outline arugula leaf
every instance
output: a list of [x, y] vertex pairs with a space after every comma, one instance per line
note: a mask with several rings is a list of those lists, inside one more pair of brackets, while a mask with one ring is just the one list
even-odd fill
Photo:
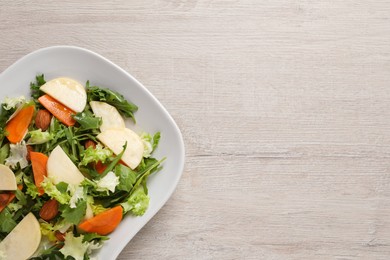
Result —
[[0, 144], [2, 144], [3, 140], [8, 134], [8, 133], [5, 128], [7, 120], [8, 120], [15, 110], [15, 109], [8, 110], [4, 109], [4, 108], [3, 104], [1, 107], [0, 118]]
[[4, 232], [8, 233], [12, 231], [12, 230], [17, 224], [9, 210], [5, 208], [0, 214], [0, 232]]
[[157, 147], [159, 143], [161, 137], [161, 133], [159, 132], [157, 132], [153, 137], [153, 145], [152, 143], [153, 151], [157, 148]]
[[129, 192], [132, 189], [133, 185], [136, 181], [137, 174], [128, 167], [121, 164], [118, 164], [115, 168], [115, 173], [119, 178], [119, 182], [121, 182], [117, 185], [117, 189]]
[[118, 164], [122, 157], [127, 147], [127, 142], [126, 142], [121, 153], [118, 154], [115, 158], [107, 167], [100, 176], [100, 178], [103, 178], [108, 172], [112, 171], [117, 164]]
[[135, 119], [133, 113], [137, 111], [138, 107], [134, 104], [126, 100], [123, 95], [119, 94], [119, 93], [112, 90], [106, 88], [102, 88], [95, 86], [89, 86], [89, 82], [87, 82], [87, 98], [88, 102], [93, 101], [103, 101], [117, 108], [120, 113], [124, 116], [127, 117], [131, 117], [134, 121], [135, 123]]
[[71, 223], [75, 225], [79, 224], [85, 215], [86, 210], [87, 206], [87, 202], [84, 200], [79, 200], [76, 204], [76, 208], [72, 208], [68, 205], [61, 205], [60, 210], [61, 208], [62, 213], [61, 215], [64, 219], [67, 222]]
[[24, 205], [23, 206], [27, 204], [27, 199], [25, 195], [21, 190], [17, 189], [15, 192], [15, 195], [18, 200], [20, 205]]
[[99, 129], [102, 123], [102, 119], [99, 117], [95, 117], [91, 110], [90, 109], [89, 105], [87, 105], [83, 112], [78, 113], [75, 115], [73, 115], [73, 117], [80, 125], [79, 131], [80, 130], [84, 130]]
[[3, 145], [0, 149], [0, 164], [4, 164], [5, 163], [5, 159], [9, 156], [9, 151], [10, 149], [9, 144], [7, 144]]
[[30, 84], [31, 96], [36, 104], [37, 108], [41, 108], [43, 106], [39, 103], [38, 98], [44, 94], [39, 88], [46, 83], [45, 79], [44, 78], [44, 74], [41, 74], [36, 76], [35, 82], [31, 82]]

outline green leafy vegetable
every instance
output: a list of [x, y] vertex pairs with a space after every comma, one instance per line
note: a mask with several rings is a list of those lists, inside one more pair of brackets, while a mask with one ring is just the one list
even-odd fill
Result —
[[119, 178], [119, 185], [117, 186], [118, 190], [121, 190], [129, 192], [132, 188], [134, 184], [136, 181], [137, 173], [132, 170], [128, 167], [121, 164], [118, 164], [115, 168], [115, 173]]
[[33, 184], [32, 177], [25, 176], [24, 175], [23, 180], [27, 188], [26, 190], [26, 194], [27, 194], [33, 199], [37, 198], [39, 195], [38, 189], [34, 183]]
[[65, 257], [70, 256], [76, 260], [83, 260], [85, 259], [85, 255], [87, 255], [91, 253], [91, 251], [95, 250], [101, 247], [101, 244], [95, 241], [89, 242], [84, 238], [84, 235], [74, 236], [74, 234], [70, 232], [68, 232], [65, 236], [65, 241], [64, 245], [60, 250], [60, 251]]
[[26, 98], [24, 96], [20, 96], [20, 97], [11, 98], [7, 97], [4, 99], [3, 108], [6, 110], [16, 109], [20, 106], [21, 106], [26, 103]]
[[128, 101], [120, 94], [119, 93], [112, 90], [106, 88], [102, 88], [95, 86], [89, 86], [89, 82], [87, 82], [87, 92], [88, 102], [93, 101], [103, 101], [117, 108], [120, 113], [124, 116], [126, 117], [130, 117], [135, 121], [134, 115], [133, 113], [137, 111], [138, 107], [134, 104]]
[[31, 135], [27, 142], [28, 145], [42, 144], [47, 142], [53, 139], [53, 135], [50, 132], [46, 131], [42, 132], [41, 128], [37, 130], [31, 131], [27, 134]]
[[148, 207], [150, 199], [148, 195], [146, 194], [144, 189], [143, 186], [139, 186], [131, 195], [125, 202], [121, 203], [125, 213], [130, 211], [131, 212], [135, 215], [140, 216], [144, 214]]
[[12, 215], [8, 210], [6, 207], [0, 214], [0, 232], [4, 232], [9, 233], [17, 224]]
[[86, 149], [82, 154], [82, 160], [80, 164], [81, 165], [85, 166], [92, 162], [96, 162], [95, 163], [99, 162], [99, 161], [103, 163], [107, 161], [113, 154], [111, 150], [102, 146], [101, 144], [97, 144], [95, 148], [91, 146]]
[[116, 165], [118, 164], [122, 157], [127, 147], [127, 142], [126, 142], [121, 153], [119, 153], [116, 157], [107, 167], [100, 176], [102, 178], [109, 172], [113, 170]]
[[46, 83], [45, 79], [43, 74], [39, 74], [41, 75], [37, 75], [36, 78], [35, 82], [31, 82], [30, 84], [31, 96], [33, 99], [38, 108], [42, 107], [38, 101], [38, 98], [44, 94], [39, 88]]
[[[100, 248], [102, 244], [109, 237], [94, 233], [80, 234], [80, 230], [76, 226], [92, 213], [96, 216], [110, 208], [120, 205], [124, 208], [124, 212], [137, 216], [145, 214], [150, 200], [148, 193], [147, 182], [149, 176], [159, 170], [164, 159], [159, 161], [151, 156], [157, 147], [160, 139], [160, 132], [153, 134], [143, 133], [141, 137], [144, 147], [143, 157], [140, 164], [134, 170], [120, 163], [128, 144], [124, 145], [121, 153], [114, 155], [112, 151], [99, 143], [97, 136], [100, 132], [102, 118], [96, 117], [88, 103], [82, 112], [72, 115], [77, 124], [69, 127], [60, 122], [57, 118], [52, 117], [49, 127], [45, 132], [37, 128], [35, 124], [31, 123], [28, 128], [28, 132], [20, 143], [10, 145], [5, 127], [8, 120], [27, 104], [34, 105], [36, 110], [44, 107], [37, 101], [44, 93], [39, 89], [46, 82], [43, 74], [36, 76], [35, 81], [30, 84], [32, 102], [23, 97], [6, 98], [0, 106], [0, 163], [10, 166], [14, 171], [17, 184], [22, 184], [22, 188], [15, 191], [16, 198], [4, 208], [0, 214], [0, 242], [30, 211], [38, 218], [42, 235], [45, 237], [37, 251], [38, 256], [30, 258], [30, 260], [87, 260], [92, 259], [90, 255], [93, 250]], [[80, 184], [75, 185], [62, 182], [54, 184], [53, 180], [47, 177], [40, 184], [45, 193], [41, 194], [34, 181], [36, 177], [33, 172], [31, 161], [27, 160], [28, 148], [49, 156], [57, 146], [61, 147], [66, 154], [83, 174], [85, 178]], [[92, 86], [87, 81], [87, 101], [102, 101], [114, 106], [124, 117], [131, 118], [135, 121], [134, 114], [138, 109], [136, 105], [126, 100], [123, 95], [109, 89]], [[47, 222], [39, 217], [43, 206], [50, 199], [54, 199], [59, 202], [59, 214]], [[85, 148], [84, 144], [90, 140], [96, 143], [96, 147]], [[65, 242], [58, 238], [58, 231], [65, 235]]]
[[95, 117], [93, 113], [90, 111], [89, 106], [84, 110], [84, 111], [73, 116], [73, 117], [80, 125], [79, 131], [80, 130], [84, 130], [99, 129], [102, 123], [102, 121], [100, 117]]
[[53, 199], [55, 199], [61, 204], [68, 204], [70, 200], [70, 196], [66, 191], [67, 189], [64, 190], [65, 185], [67, 188], [68, 184], [61, 182], [59, 184], [55, 185], [54, 184], [49, 178], [45, 178], [43, 182], [41, 182], [41, 186], [44, 189], [45, 193]]
[[85, 200], [79, 200], [77, 203], [75, 208], [72, 208], [68, 205], [61, 205], [61, 207], [60, 207], [62, 212], [61, 216], [63, 217], [66, 222], [71, 223], [75, 225], [79, 224], [85, 215], [87, 204]]
[[0, 149], [0, 164], [4, 164], [5, 163], [5, 159], [9, 156], [9, 152], [10, 148], [9, 149], [9, 144], [7, 144], [3, 145]]

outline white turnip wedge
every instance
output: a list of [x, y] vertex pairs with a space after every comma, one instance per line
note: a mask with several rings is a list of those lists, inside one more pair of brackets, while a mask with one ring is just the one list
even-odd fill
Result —
[[27, 259], [33, 255], [36, 250], [37, 250], [41, 240], [41, 232], [39, 223], [35, 216], [30, 212], [16, 226], [0, 243], [0, 252], [4, 258], [0, 258], [2, 259], [23, 260]]
[[48, 159], [47, 166], [47, 171], [48, 177], [52, 179], [54, 184], [58, 184], [60, 182], [64, 182], [70, 184], [77, 185], [84, 180], [84, 176], [82, 174], [70, 159], [60, 146], [57, 146], [51, 153]]
[[0, 191], [16, 190], [17, 189], [17, 185], [14, 173], [12, 171], [8, 166], [1, 164], [0, 165]]
[[64, 77], [59, 77], [61, 78], [56, 78], [47, 82], [39, 88], [39, 89], [52, 97], [75, 112], [82, 112], [86, 106], [87, 96], [86, 91], [83, 85], [73, 79]]
[[101, 117], [102, 119], [102, 124], [99, 129], [103, 132], [111, 128], [125, 128], [125, 123], [122, 117], [118, 111], [115, 107], [107, 103], [98, 101], [92, 101], [89, 103], [96, 117]]
[[142, 141], [140, 137], [136, 133], [131, 130], [127, 128], [111, 128], [99, 134], [96, 138], [100, 141], [110, 149], [117, 155], [123, 151], [123, 147], [127, 141], [127, 147], [121, 159], [122, 161], [132, 169], [134, 169], [138, 166], [141, 161], [143, 156], [144, 146]]

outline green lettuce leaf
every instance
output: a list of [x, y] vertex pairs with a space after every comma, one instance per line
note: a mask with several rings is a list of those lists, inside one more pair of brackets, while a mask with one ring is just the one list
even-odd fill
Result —
[[103, 163], [107, 161], [113, 154], [111, 150], [102, 146], [101, 144], [97, 144], [95, 148], [91, 146], [86, 149], [82, 154], [82, 160], [79, 164], [85, 166], [92, 162], [97, 162], [101, 161]]
[[50, 132], [46, 131], [42, 132], [41, 128], [37, 130], [34, 130], [29, 132], [30, 137], [27, 142], [28, 145], [32, 145], [41, 144], [45, 143], [53, 139], [53, 135]]
[[71, 198], [69, 194], [67, 192], [67, 188], [68, 184], [61, 182], [56, 185], [49, 179], [51, 178], [45, 178], [41, 183], [41, 187], [43, 187], [45, 193], [53, 199], [55, 199], [61, 204], [68, 204]]
[[124, 213], [130, 212], [129, 211], [135, 215], [139, 216], [143, 215], [146, 211], [149, 205], [150, 198], [149, 197], [145, 192], [143, 186], [139, 186], [130, 196], [127, 201], [126, 201], [122, 203], [121, 204], [124, 209]]

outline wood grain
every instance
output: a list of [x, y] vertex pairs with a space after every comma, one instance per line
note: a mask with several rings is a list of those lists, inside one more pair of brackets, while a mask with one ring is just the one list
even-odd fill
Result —
[[28, 52], [43, 47], [62, 44], [86, 47], [107, 57], [132, 74], [151, 90], [174, 117], [183, 133], [187, 152], [185, 172], [174, 195], [163, 208], [128, 245], [118, 259], [389, 259], [390, 251], [390, 3], [386, 1], [283, 1], [227, 0], [84, 1], [38, 1], [34, 3], [4, 0], [0, 8], [0, 72]]

